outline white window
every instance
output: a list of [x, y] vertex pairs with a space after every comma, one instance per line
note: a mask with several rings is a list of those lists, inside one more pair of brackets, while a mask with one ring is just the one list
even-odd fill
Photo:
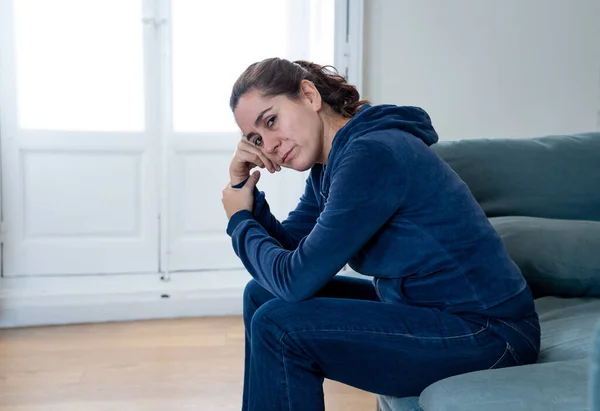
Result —
[[[345, 44], [353, 42], [345, 33], [350, 0], [224, 0], [216, 2], [189, 0], [0, 0], [0, 132], [3, 164], [4, 276], [63, 275], [159, 272], [241, 268], [225, 232], [226, 220], [220, 201], [222, 187], [227, 183], [227, 166], [240, 135], [229, 109], [228, 101], [232, 83], [248, 64], [272, 55], [334, 65], [351, 79], [359, 73], [356, 57]], [[305, 176], [286, 171], [276, 176], [264, 175], [261, 184], [277, 217], [283, 218], [296, 204]]]

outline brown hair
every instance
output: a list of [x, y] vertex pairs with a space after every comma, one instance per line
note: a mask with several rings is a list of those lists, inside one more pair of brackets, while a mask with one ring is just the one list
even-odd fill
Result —
[[308, 80], [314, 83], [321, 96], [322, 100], [326, 103], [337, 113], [349, 118], [356, 114], [362, 105], [369, 102], [365, 100], [361, 100], [358, 91], [354, 86], [347, 83], [346, 79], [342, 76], [331, 66], [322, 66], [311, 62], [300, 60], [292, 62], [288, 60], [279, 58], [269, 58], [250, 65], [238, 78], [233, 87], [230, 99], [230, 109], [234, 111], [243, 95], [254, 88], [266, 97], [271, 97], [279, 95], [285, 95], [292, 99], [298, 99], [300, 95], [300, 87], [302, 80]]

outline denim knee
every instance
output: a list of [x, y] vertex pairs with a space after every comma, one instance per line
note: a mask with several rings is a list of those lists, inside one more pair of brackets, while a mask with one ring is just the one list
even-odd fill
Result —
[[247, 323], [249, 326], [249, 320], [251, 320], [256, 310], [269, 301], [275, 298], [275, 296], [265, 289], [256, 281], [253, 279], [247, 283], [243, 293], [243, 311], [244, 321], [248, 321]]
[[267, 329], [275, 330], [282, 332], [287, 328], [285, 323], [290, 304], [293, 304], [280, 299], [274, 299], [264, 303], [256, 310], [252, 318], [251, 328], [252, 330], [259, 329], [263, 332]]
[[243, 294], [243, 302], [244, 308], [246, 307], [254, 304], [254, 300], [253, 295], [254, 295], [258, 292], [258, 288], [263, 288], [253, 279], [251, 279], [246, 285]]
[[243, 310], [244, 320], [251, 318], [258, 307], [255, 301], [254, 297], [258, 292], [258, 290], [261, 286], [253, 279], [246, 284], [243, 294]]

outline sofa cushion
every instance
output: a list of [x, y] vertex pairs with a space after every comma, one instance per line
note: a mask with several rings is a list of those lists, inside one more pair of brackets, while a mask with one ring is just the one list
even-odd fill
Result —
[[589, 411], [588, 400], [588, 386], [589, 364], [588, 360], [572, 360], [552, 363], [530, 365], [474, 372], [451, 377], [435, 383], [426, 388], [421, 395], [420, 402], [424, 411], [548, 411]]
[[448, 141], [443, 141], [431, 146], [454, 170], [466, 183], [488, 217], [518, 215], [565, 219], [600, 220], [600, 154], [600, 132], [560, 136], [552, 136], [522, 139], [483, 139]]
[[419, 397], [406, 397], [402, 398], [389, 396], [379, 395], [378, 397], [379, 407], [379, 411], [423, 411], [419, 403]]
[[600, 411], [600, 326], [596, 332], [594, 339], [593, 355], [592, 362], [590, 368], [590, 382], [589, 386], [590, 398], [590, 411]]
[[542, 336], [540, 353], [537, 364], [524, 366], [474, 372], [444, 379], [433, 384], [424, 390], [419, 399], [415, 397], [400, 398], [385, 396], [378, 396], [382, 411], [411, 411], [415, 410], [434, 411], [506, 410], [521, 411], [587, 410], [586, 388], [588, 379], [590, 358], [592, 353], [595, 331], [600, 325], [600, 298], [562, 298], [550, 296], [535, 300], [536, 310], [539, 316]]
[[541, 334], [541, 345], [538, 363], [543, 363], [568, 360], [589, 358], [592, 352], [594, 331], [599, 324], [600, 314], [600, 299], [592, 298], [570, 298], [544, 297], [535, 301], [536, 309], [540, 318]]
[[562, 220], [531, 217], [496, 217], [489, 220], [501, 237], [505, 246], [511, 257], [519, 267], [527, 281], [535, 298], [551, 295], [567, 297], [600, 297], [600, 222], [593, 221]]

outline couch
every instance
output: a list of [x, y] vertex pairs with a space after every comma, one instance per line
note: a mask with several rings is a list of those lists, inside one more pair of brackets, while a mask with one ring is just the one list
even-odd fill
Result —
[[522, 139], [478, 139], [440, 142], [432, 147], [465, 182], [500, 235], [511, 257], [520, 268], [533, 294], [541, 323], [541, 350], [536, 364], [473, 372], [444, 379], [429, 386], [417, 397], [400, 398], [378, 395], [380, 411], [581, 411], [585, 410], [600, 411], [600, 332], [598, 321], [600, 317], [600, 133], [568, 134]]

